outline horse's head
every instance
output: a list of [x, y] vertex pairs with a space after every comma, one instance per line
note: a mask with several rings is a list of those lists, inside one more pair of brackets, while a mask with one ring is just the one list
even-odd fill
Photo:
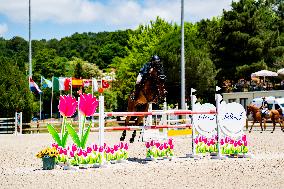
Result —
[[251, 113], [255, 115], [258, 111], [260, 111], [258, 107], [253, 104], [251, 104], [247, 106], [247, 116]]

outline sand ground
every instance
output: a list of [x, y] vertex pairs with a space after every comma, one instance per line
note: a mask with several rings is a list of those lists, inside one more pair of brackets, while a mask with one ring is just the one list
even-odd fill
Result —
[[[58, 169], [47, 171], [41, 169], [42, 164], [41, 159], [36, 159], [35, 154], [43, 148], [51, 145], [53, 141], [49, 134], [30, 134], [17, 136], [13, 135], [0, 135], [0, 189], [9, 188], [176, 188], [244, 188], [284, 188], [284, 134], [278, 127], [275, 132], [265, 131], [263, 134], [256, 130], [251, 133], [246, 133], [249, 141], [250, 151], [255, 157], [251, 159], [246, 159], [238, 158], [223, 160], [213, 160], [208, 156], [200, 160], [196, 160], [185, 158], [186, 154], [191, 152], [191, 140], [190, 136], [174, 137], [175, 151], [176, 158], [171, 161], [167, 160], [160, 160], [156, 162], [148, 162], [144, 161], [145, 155], [145, 148], [144, 143], [136, 142], [130, 145], [129, 152], [130, 160], [126, 163], [109, 165], [105, 168], [95, 168], [84, 170], [64, 170]], [[121, 132], [113, 132], [111, 133], [106, 133], [105, 137], [107, 144], [114, 144], [118, 142]], [[98, 133], [91, 133], [89, 139], [89, 143], [97, 143], [98, 139]], [[127, 132], [127, 140], [132, 133]]]

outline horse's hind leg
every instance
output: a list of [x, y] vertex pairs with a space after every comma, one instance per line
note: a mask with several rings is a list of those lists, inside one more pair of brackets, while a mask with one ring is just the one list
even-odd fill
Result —
[[[126, 131], [125, 129], [122, 133], [121, 138], [120, 136], [120, 141], [124, 141], [126, 136]], [[129, 124], [130, 118], [132, 117], [128, 116], [127, 116], [125, 120], [125, 126], [128, 126]]]
[[130, 143], [133, 143], [136, 135], [136, 130], [134, 130], [132, 134], [132, 137], [130, 139]]

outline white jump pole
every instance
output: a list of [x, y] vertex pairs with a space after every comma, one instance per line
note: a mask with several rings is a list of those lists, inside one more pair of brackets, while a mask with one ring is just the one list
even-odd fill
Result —
[[[221, 135], [219, 123], [219, 106], [222, 98], [220, 94], [215, 94], [216, 106], [216, 117], [217, 133], [217, 146], [218, 152], [217, 156], [212, 156], [211, 159], [227, 159], [227, 157], [222, 155], [221, 153], [221, 149], [220, 145]], [[221, 88], [217, 86], [216, 87], [216, 92], [220, 90]]]
[[[104, 97], [105, 96], [101, 95], [99, 97], [99, 147], [104, 146], [104, 131], [105, 119], [104, 121], [105, 116], [104, 111]], [[101, 152], [102, 161], [102, 165], [104, 162], [104, 152]]]
[[17, 111], [15, 114], [15, 135], [17, 135], [17, 122], [18, 124], [17, 119]]
[[[186, 157], [197, 159], [199, 159], [202, 157], [198, 155], [196, 153], [196, 146], [194, 140], [196, 137], [195, 131], [195, 127], [193, 119], [194, 114], [193, 116], [192, 114], [191, 120], [192, 128], [191, 126], [192, 130], [192, 152], [191, 154], [187, 154]], [[192, 111], [195, 111], [196, 96], [192, 94], [197, 91], [195, 89], [191, 88], [191, 105]]]
[[[163, 114], [161, 119], [162, 125], [167, 125], [168, 123], [167, 124], [168, 116], [165, 114]], [[167, 139], [168, 135], [167, 137], [167, 133], [168, 129], [164, 128], [163, 131], [163, 135], [164, 139]], [[167, 109], [167, 104], [166, 100], [163, 104], [163, 111], [166, 111]]]
[[22, 134], [22, 112], [20, 112], [20, 134]]

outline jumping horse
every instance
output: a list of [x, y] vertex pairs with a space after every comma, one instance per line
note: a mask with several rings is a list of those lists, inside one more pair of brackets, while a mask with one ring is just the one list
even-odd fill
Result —
[[[283, 122], [282, 111], [280, 108], [276, 110], [267, 110], [269, 111], [267, 115], [266, 113], [264, 117], [262, 115], [261, 109], [256, 106], [252, 104], [251, 104], [247, 106], [247, 116], [252, 113], [253, 121], [253, 122], [249, 131], [250, 133], [255, 122], [257, 121], [260, 123], [261, 131], [266, 130], [266, 121], [270, 118], [273, 124], [273, 129], [271, 133], [273, 133], [275, 130], [276, 123], [279, 123], [280, 126], [282, 131], [284, 132]], [[263, 129], [262, 125], [262, 121], [264, 124], [264, 129]]]
[[[155, 104], [164, 102], [164, 100], [166, 96], [167, 91], [165, 89], [165, 77], [162, 64], [160, 63], [151, 63], [150, 67], [148, 71], [143, 77], [140, 89], [138, 92], [138, 95], [136, 99], [134, 99], [135, 93], [134, 89], [131, 93], [128, 98], [128, 112], [147, 112], [149, 107], [150, 102]], [[143, 117], [145, 116], [134, 116], [135, 117], [137, 118], [135, 122], [136, 127], [142, 124], [143, 124]], [[133, 116], [131, 116], [127, 116], [125, 120], [125, 125], [127, 126], [129, 125], [129, 121], [133, 118]], [[134, 130], [131, 138], [130, 139], [130, 143], [133, 143], [136, 135], [136, 130]], [[126, 130], [124, 130], [120, 139], [120, 141], [124, 141], [124, 140], [126, 136]]]

